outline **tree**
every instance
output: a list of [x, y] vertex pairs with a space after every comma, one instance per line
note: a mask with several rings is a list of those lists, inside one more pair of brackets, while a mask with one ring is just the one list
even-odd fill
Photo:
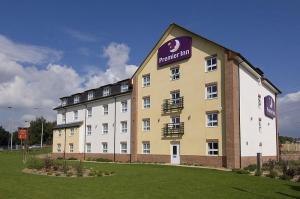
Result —
[[0, 146], [7, 146], [9, 142], [10, 136], [9, 137], [9, 132], [5, 130], [1, 125], [0, 128]]
[[42, 122], [43, 124], [43, 130], [44, 128], [43, 135], [43, 143], [46, 144], [51, 144], [52, 142], [52, 133], [55, 122], [50, 122], [45, 120], [45, 118], [41, 117], [37, 118], [35, 120], [30, 122], [30, 126], [28, 130], [29, 134], [29, 143], [30, 145], [35, 144], [40, 144], [41, 138], [42, 126]]
[[279, 143], [281, 144], [285, 144], [287, 142], [292, 143], [296, 140], [292, 137], [284, 136], [279, 136]]

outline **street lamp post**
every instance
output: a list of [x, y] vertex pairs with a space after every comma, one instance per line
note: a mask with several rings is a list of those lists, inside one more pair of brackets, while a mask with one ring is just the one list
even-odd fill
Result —
[[[40, 144], [40, 148], [44, 147], [43, 146], [43, 137], [44, 131], [43, 120], [41, 120], [42, 124], [40, 125], [42, 125], [41, 130], [41, 135]], [[33, 108], [36, 110], [40, 110], [40, 108]]]
[[[13, 134], [12, 129], [13, 127], [11, 126], [13, 126], [11, 123], [10, 127], [11, 127], [10, 131], [11, 129], [10, 135], [11, 133], [10, 140], [10, 149], [12, 152], [12, 144], [13, 140], [12, 142], [13, 138]], [[10, 109], [8, 110], [12, 110], [14, 108], [10, 106], [6, 108]], [[11, 122], [12, 123], [12, 120]]]

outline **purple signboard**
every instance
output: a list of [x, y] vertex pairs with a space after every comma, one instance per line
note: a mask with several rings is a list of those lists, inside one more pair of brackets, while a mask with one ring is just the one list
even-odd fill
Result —
[[182, 60], [190, 58], [192, 53], [191, 50], [192, 42], [192, 38], [187, 36], [181, 36], [183, 37], [178, 37], [170, 40], [163, 44], [158, 50], [158, 57], [157, 62], [159, 67]]
[[276, 117], [276, 111], [275, 102], [273, 98], [269, 95], [265, 97], [264, 98], [264, 111], [266, 116], [272, 118]]

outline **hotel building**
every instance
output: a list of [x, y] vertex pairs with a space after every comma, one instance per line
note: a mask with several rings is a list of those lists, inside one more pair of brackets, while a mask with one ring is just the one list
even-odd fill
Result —
[[[199, 164], [219, 167], [240, 168], [255, 162], [257, 153], [261, 153], [264, 161], [278, 158], [278, 140], [276, 106], [277, 95], [281, 92], [266, 78], [261, 70], [255, 67], [239, 53], [222, 46], [175, 24], [171, 24], [144, 60], [131, 79], [130, 90], [124, 94], [120, 93], [116, 94], [119, 104], [126, 98], [128, 105], [128, 111], [125, 118], [115, 117], [107, 118], [107, 122], [112, 129], [113, 124], [120, 125], [122, 121], [127, 121], [128, 128], [126, 138], [121, 138], [121, 134], [109, 133], [106, 138], [100, 134], [104, 119], [104, 115], [100, 113], [103, 104], [111, 104], [112, 109], [117, 106], [113, 97], [102, 97], [90, 103], [85, 99], [83, 103], [75, 104], [75, 95], [66, 98], [70, 105], [58, 107], [58, 126], [54, 133], [53, 153], [59, 154], [58, 146], [62, 147], [62, 138], [59, 142], [59, 130], [65, 129], [67, 133], [73, 128], [78, 135], [78, 141], [74, 140], [67, 136], [65, 147], [72, 142], [77, 144], [75, 153], [82, 154], [88, 147], [87, 143], [91, 144], [91, 151], [95, 156], [104, 157], [101, 143], [106, 142], [110, 145], [115, 144], [115, 153], [122, 151], [122, 141], [127, 143], [128, 160], [132, 162], [158, 162], [176, 164]], [[97, 115], [93, 120], [86, 120], [82, 118], [88, 117], [88, 110], [91, 106]], [[73, 122], [73, 126], [68, 124], [77, 109], [81, 119]], [[90, 125], [95, 136], [89, 139], [84, 129]], [[65, 123], [63, 118], [65, 111], [67, 119]], [[88, 96], [88, 91], [81, 95]], [[68, 154], [70, 150], [65, 150]]]

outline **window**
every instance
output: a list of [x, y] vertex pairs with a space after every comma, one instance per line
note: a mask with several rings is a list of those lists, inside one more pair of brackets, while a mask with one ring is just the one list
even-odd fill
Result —
[[218, 113], [207, 113], [207, 127], [216, 127], [218, 124]]
[[211, 57], [207, 59], [206, 60], [206, 72], [208, 72], [213, 71], [217, 69], [217, 58], [218, 57], [215, 56]]
[[148, 75], [143, 75], [143, 87], [147, 87], [150, 86], [150, 74], [146, 74]]
[[91, 125], [87, 125], [87, 135], [91, 135], [92, 133], [92, 126]]
[[122, 101], [121, 104], [121, 112], [127, 112], [127, 101]]
[[70, 153], [74, 152], [74, 147], [73, 143], [70, 143], [69, 146], [69, 151]]
[[143, 131], [150, 131], [150, 118], [145, 118], [147, 119], [143, 119]]
[[89, 91], [88, 94], [88, 100], [92, 100], [94, 97], [94, 92], [93, 91]]
[[89, 153], [91, 152], [91, 143], [86, 143], [86, 152]]
[[62, 106], [68, 105], [67, 104], [67, 99], [62, 99]]
[[150, 154], [150, 142], [143, 142], [143, 154]]
[[175, 105], [180, 103], [180, 98], [181, 100], [180, 95], [180, 91], [172, 91], [171, 94], [172, 104], [176, 104]]
[[211, 141], [207, 143], [208, 145], [208, 155], [218, 155], [218, 142], [216, 141]]
[[150, 108], [150, 98], [148, 95], [147, 97], [143, 97], [143, 103], [144, 109]]
[[92, 117], [92, 107], [88, 107], [90, 108], [87, 108], [88, 113], [88, 117]]
[[122, 121], [121, 124], [121, 131], [122, 133], [126, 133], [127, 131], [127, 121]]
[[107, 142], [103, 142], [102, 145], [102, 151], [103, 153], [107, 153], [108, 151], [108, 146]]
[[109, 87], [105, 87], [103, 90], [103, 96], [107, 96], [110, 95], [110, 88]]
[[74, 119], [74, 120], [78, 120], [78, 111], [76, 110], [77, 111], [73, 111]]
[[180, 116], [175, 116], [171, 118], [171, 123], [172, 121], [173, 128], [178, 129], [180, 128]]
[[206, 98], [208, 99], [212, 99], [217, 97], [217, 84], [209, 84], [211, 85], [207, 85], [206, 88]]
[[74, 134], [74, 128], [70, 128], [70, 136], [73, 136]]
[[66, 114], [64, 114], [66, 113], [62, 114], [62, 123], [66, 123]]
[[108, 115], [108, 105], [103, 105], [103, 113], [104, 115]]
[[120, 143], [121, 153], [125, 154], [123, 153], [127, 153], [127, 143], [126, 142], [122, 142]]
[[122, 84], [121, 82], [121, 92], [125, 92], [129, 90], [128, 89], [129, 87], [127, 82], [123, 82]]
[[174, 67], [176, 68], [171, 68], [171, 80], [176, 80], [180, 78], [180, 76], [179, 67]]
[[102, 126], [102, 132], [103, 134], [107, 134], [108, 132], [108, 123], [103, 123]]
[[260, 117], [258, 120], [258, 124], [259, 132], [262, 132], [262, 119]]
[[74, 97], [74, 104], [79, 103], [79, 96], [77, 95], [75, 96]]
[[61, 152], [61, 144], [57, 144], [57, 152]]
[[258, 107], [260, 108], [262, 103], [261, 102], [261, 96], [262, 95], [258, 94]]
[[61, 136], [62, 135], [61, 130], [58, 130], [58, 136]]

